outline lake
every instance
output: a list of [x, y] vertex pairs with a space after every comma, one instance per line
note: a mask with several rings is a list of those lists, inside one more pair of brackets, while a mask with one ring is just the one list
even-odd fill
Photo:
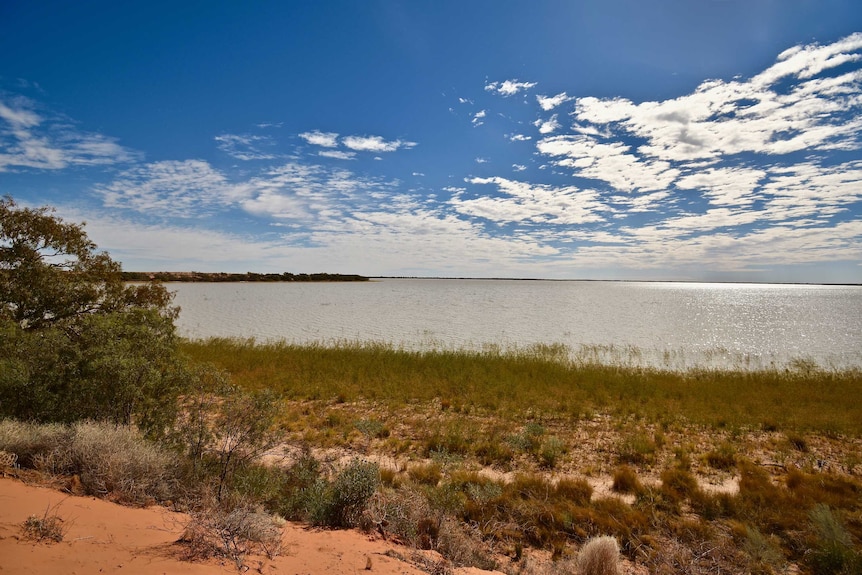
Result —
[[359, 283], [168, 283], [182, 310], [177, 324], [181, 335], [191, 338], [231, 337], [306, 343], [378, 342], [413, 350], [450, 349], [488, 350], [518, 350], [541, 344], [564, 346], [574, 359], [686, 369], [694, 366], [745, 368], [783, 367], [799, 359], [811, 360], [824, 367], [862, 367], [862, 286], [575, 281], [416, 279], [380, 279]]

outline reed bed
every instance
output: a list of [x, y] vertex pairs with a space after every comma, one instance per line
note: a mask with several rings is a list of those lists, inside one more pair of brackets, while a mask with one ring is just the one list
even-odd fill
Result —
[[577, 360], [564, 346], [538, 346], [516, 350], [490, 348], [480, 351], [411, 351], [384, 344], [342, 342], [334, 345], [314, 344], [308, 345], [235, 339], [186, 340], [181, 348], [193, 361], [211, 363], [229, 372], [235, 384], [251, 390], [269, 389], [289, 399], [352, 401], [366, 400], [394, 408], [408, 404], [439, 401], [454, 408], [493, 412], [498, 416], [520, 418], [533, 416], [578, 418], [599, 412], [642, 419], [649, 422], [668, 424], [676, 422], [722, 428], [752, 428], [862, 436], [862, 402], [848, 400], [862, 395], [862, 369], [825, 369], [801, 359], [787, 366], [756, 370], [738, 369], [702, 369], [672, 370], [583, 360], [591, 354], [580, 353]]

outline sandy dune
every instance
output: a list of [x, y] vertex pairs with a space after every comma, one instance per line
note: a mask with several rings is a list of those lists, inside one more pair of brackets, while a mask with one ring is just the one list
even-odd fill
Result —
[[[49, 488], [27, 485], [16, 479], [0, 477], [0, 574], [55, 575], [59, 574], [80, 575], [114, 573], [126, 575], [148, 575], [169, 574], [192, 575], [237, 574], [237, 568], [230, 562], [209, 561], [205, 563], [193, 563], [180, 560], [178, 547], [174, 544], [183, 532], [188, 517], [159, 507], [136, 509], [89, 497], [72, 496]], [[288, 523], [283, 534], [284, 551], [272, 560], [261, 557], [249, 557], [246, 561], [248, 573], [307, 575], [366, 572], [370, 560], [370, 574], [417, 575], [425, 572], [408, 562], [400, 560], [398, 556], [409, 557], [412, 550], [354, 531], [334, 531], [314, 530]], [[22, 524], [30, 515], [42, 516], [47, 511], [61, 516], [66, 533], [61, 543], [34, 542], [23, 537]], [[460, 569], [455, 572], [463, 575], [483, 572], [476, 570]]]

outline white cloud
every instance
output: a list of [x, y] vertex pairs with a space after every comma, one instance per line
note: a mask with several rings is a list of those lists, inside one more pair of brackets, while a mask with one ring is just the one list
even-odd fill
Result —
[[521, 182], [499, 177], [472, 178], [467, 182], [476, 185], [495, 185], [503, 197], [480, 197], [473, 199], [454, 198], [449, 201], [458, 212], [467, 215], [485, 218], [494, 222], [529, 222], [570, 225], [605, 221], [600, 212], [608, 211], [608, 207], [600, 201], [598, 193], [592, 190], [584, 190], [571, 186], [558, 187]]
[[473, 160], [478, 164], [483, 164], [488, 163], [491, 161], [487, 158], [481, 157], [477, 157]]
[[515, 79], [501, 82], [486, 83], [485, 90], [494, 93], [507, 97], [514, 95], [522, 91], [528, 90], [535, 86], [536, 82], [521, 82]]
[[331, 132], [322, 132], [317, 130], [310, 132], [299, 133], [299, 137], [303, 138], [308, 144], [329, 148], [333, 148], [338, 146], [338, 134]]
[[418, 145], [414, 142], [404, 141], [400, 140], [386, 141], [380, 136], [347, 136], [342, 138], [342, 142], [347, 148], [357, 151], [384, 152], [390, 152], [395, 151], [401, 148], [409, 149]]
[[19, 97], [6, 102], [0, 101], [0, 173], [15, 168], [29, 168], [45, 170], [57, 170], [73, 166], [84, 166], [107, 165], [130, 162], [138, 159], [139, 154], [119, 145], [115, 139], [99, 134], [78, 131], [67, 119], [47, 117], [36, 112], [34, 103], [27, 98]]
[[230, 184], [221, 172], [213, 168], [206, 162], [198, 160], [166, 161], [142, 165], [122, 172], [110, 183], [96, 186], [95, 191], [100, 194], [106, 207], [127, 209], [158, 216], [184, 218], [199, 216], [210, 212], [213, 207], [231, 204], [246, 193], [243, 187]]
[[264, 152], [260, 146], [273, 146], [275, 142], [269, 137], [244, 134], [222, 134], [214, 138], [217, 143], [218, 149], [237, 159], [246, 161], [253, 160], [265, 160], [275, 158], [275, 154]]
[[475, 114], [472, 119], [472, 124], [476, 127], [483, 125], [482, 119], [486, 117], [486, 110], [483, 109]]
[[[575, 117], [583, 125], [612, 130], [615, 134], [636, 136], [646, 141], [638, 150], [643, 155], [671, 161], [714, 161], [730, 155], [746, 153], [782, 155], [805, 150], [851, 149], [858, 146], [862, 124], [861, 71], [857, 70], [826, 78], [814, 78], [816, 74], [833, 69], [842, 64], [858, 61], [862, 56], [850, 52], [862, 49], [862, 34], [855, 35], [827, 46], [805, 46], [785, 53], [780, 61], [763, 73], [747, 81], [710, 80], [702, 83], [693, 93], [669, 100], [636, 104], [626, 99], [581, 98], [576, 101]], [[777, 84], [789, 75], [801, 80], [788, 89]]]
[[533, 123], [539, 130], [540, 134], [547, 134], [551, 133], [562, 127], [558, 121], [558, 117], [555, 113], [551, 118], [547, 120], [542, 120], [540, 119]]
[[528, 141], [532, 140], [532, 137], [530, 136], [525, 135], [521, 134], [513, 134], [508, 136], [510, 141]]
[[356, 158], [356, 153], [339, 150], [324, 150], [318, 152], [317, 156], [346, 160], [352, 160]]
[[630, 147], [620, 142], [604, 143], [587, 136], [561, 136], [547, 137], [537, 143], [537, 149], [542, 154], [554, 157], [564, 157], [554, 162], [559, 166], [571, 168], [581, 177], [596, 179], [606, 182], [618, 190], [629, 192], [638, 190], [647, 191], [667, 189], [674, 181], [681, 171], [668, 162], [641, 158], [635, 154], [629, 153]]
[[527, 170], [527, 166], [520, 164], [513, 164], [512, 167], [514, 171], [519, 172]]
[[549, 111], [562, 104], [572, 99], [564, 92], [561, 93], [554, 96], [537, 95], [536, 98], [539, 105], [544, 111]]
[[677, 180], [675, 185], [681, 189], [689, 189], [702, 190], [712, 205], [722, 206], [748, 206], [761, 197], [757, 192], [758, 183], [767, 175], [765, 171], [756, 169], [737, 167], [727, 167], [725, 168], [711, 168], [704, 170], [697, 170]]

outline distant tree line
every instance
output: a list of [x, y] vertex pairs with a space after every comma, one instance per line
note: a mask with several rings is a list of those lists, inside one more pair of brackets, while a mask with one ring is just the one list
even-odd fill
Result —
[[198, 272], [130, 272], [124, 271], [121, 276], [124, 281], [147, 282], [151, 281], [172, 282], [351, 282], [368, 281], [369, 278], [354, 274], [333, 274], [329, 273], [295, 274], [287, 272], [281, 273], [230, 273], [218, 272], [214, 273]]

